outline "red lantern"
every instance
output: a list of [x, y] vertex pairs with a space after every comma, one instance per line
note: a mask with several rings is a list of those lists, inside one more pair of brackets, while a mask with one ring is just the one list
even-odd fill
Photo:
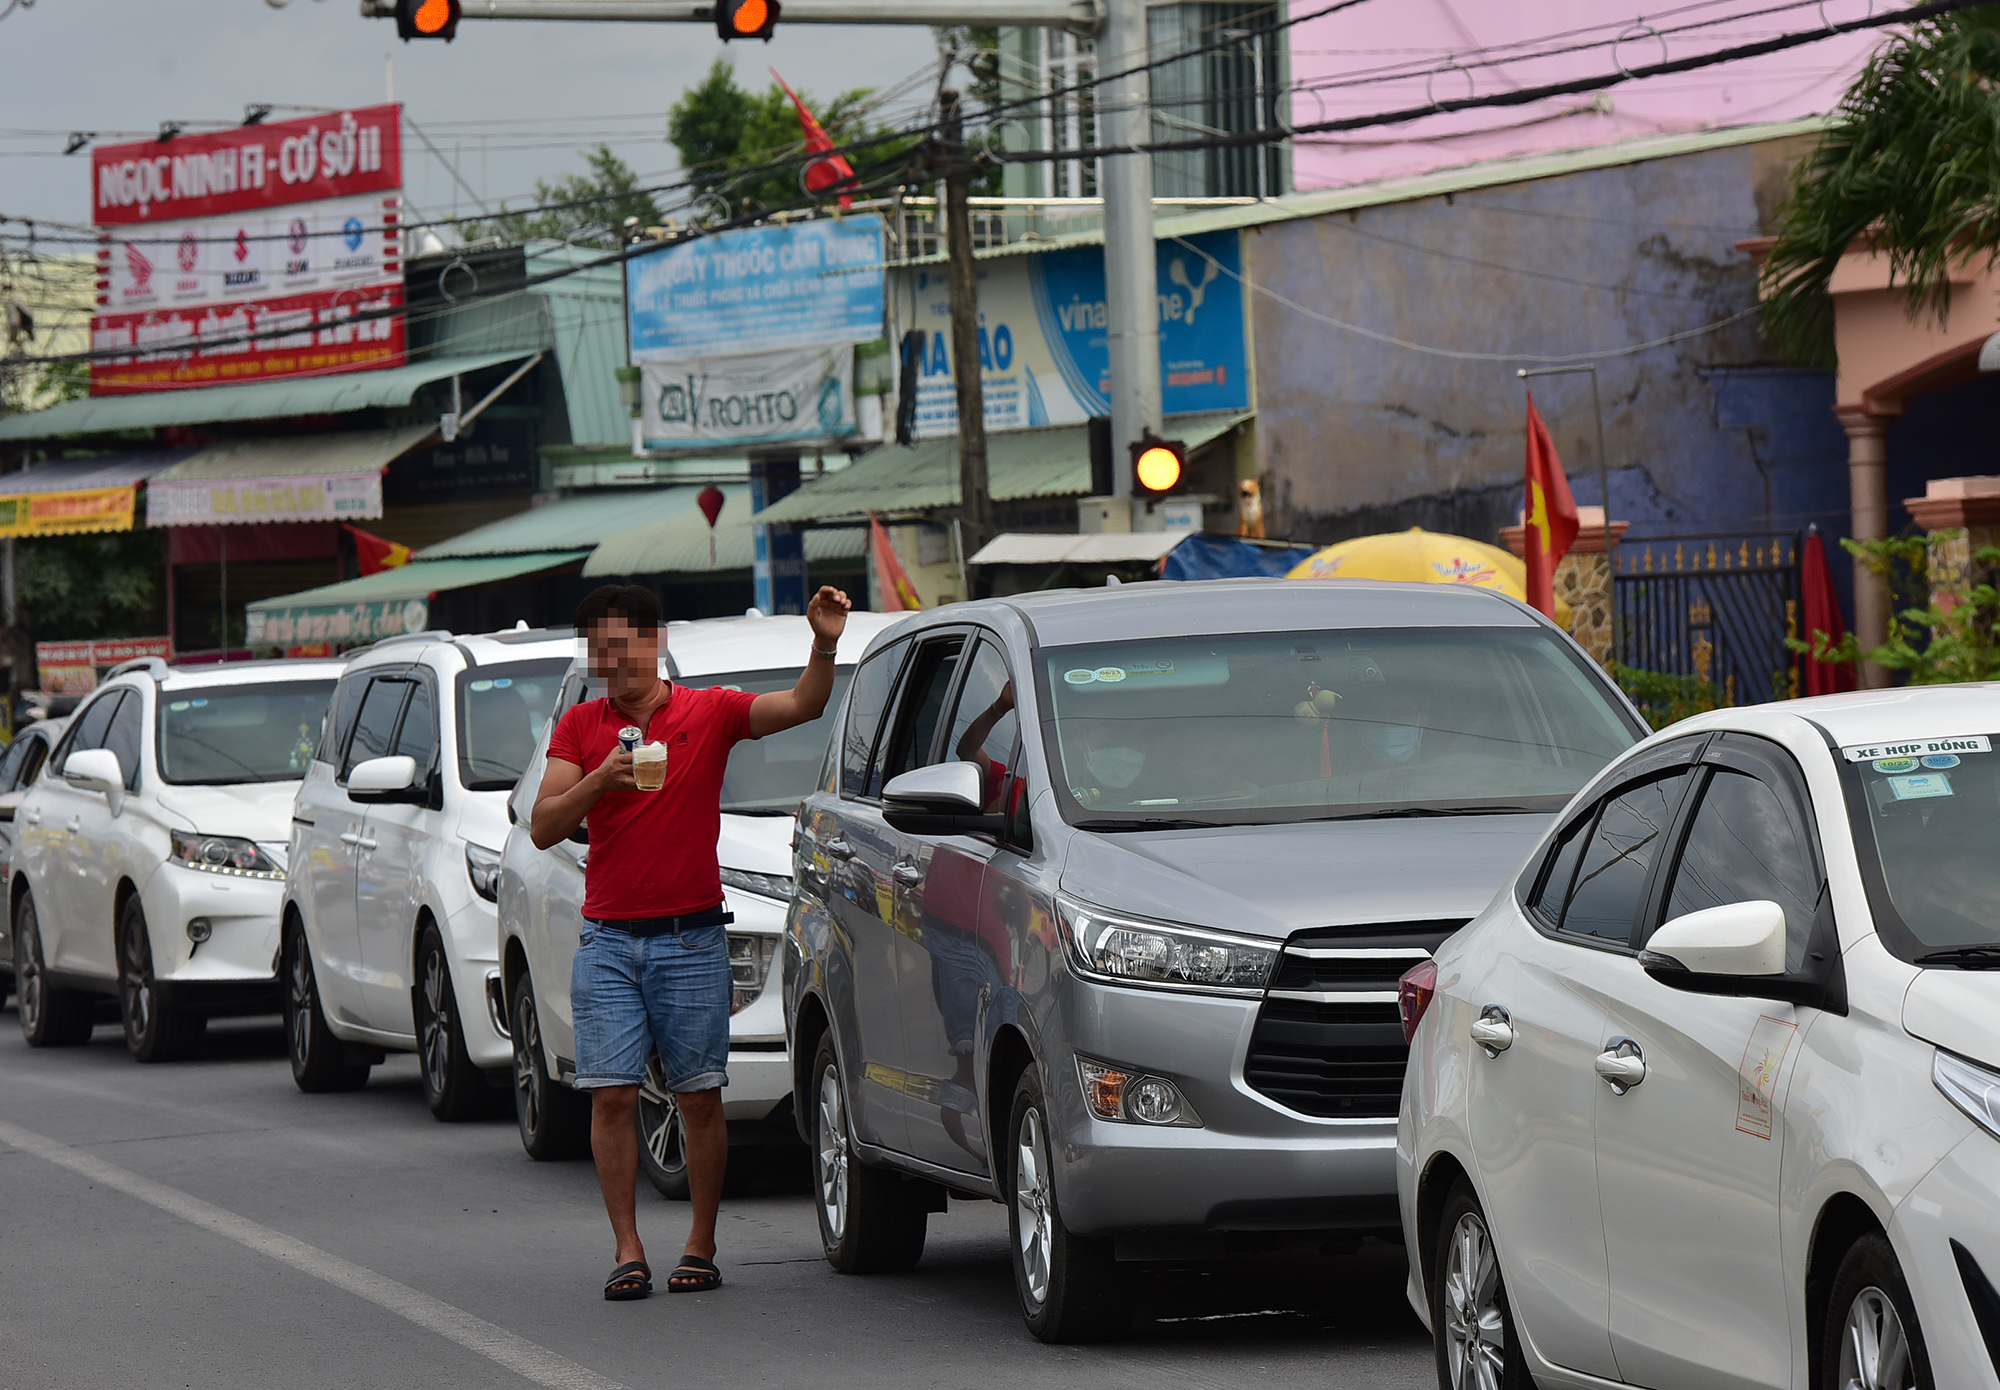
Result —
[[726, 501], [726, 496], [719, 488], [711, 484], [703, 489], [698, 495], [696, 500], [711, 529], [715, 526]]

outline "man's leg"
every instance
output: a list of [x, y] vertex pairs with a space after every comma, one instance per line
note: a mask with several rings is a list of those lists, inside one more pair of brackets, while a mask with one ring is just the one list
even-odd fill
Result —
[[684, 1126], [692, 1222], [685, 1253], [712, 1260], [717, 1250], [716, 1233], [720, 1196], [724, 1181], [728, 1155], [728, 1137], [720, 1088], [675, 1094]]
[[[643, 978], [649, 1015], [666, 1082], [680, 1107], [687, 1155], [692, 1222], [685, 1254], [711, 1262], [716, 1252], [716, 1222], [727, 1160], [728, 1138], [721, 1091], [727, 1084], [731, 980], [726, 931], [718, 925], [654, 938]], [[706, 1281], [686, 1277], [669, 1288], [704, 1287]]]
[[[636, 1226], [635, 1188], [638, 1160], [634, 1115], [649, 1044], [648, 1022], [639, 977], [641, 940], [612, 929], [585, 927], [572, 967], [571, 994], [577, 1046], [577, 1085], [591, 1096], [593, 1154], [616, 1247], [615, 1264], [646, 1259]], [[624, 1290], [635, 1290], [643, 1281], [633, 1277], [619, 1282]]]
[[[646, 1260], [636, 1223], [636, 1188], [638, 1153], [634, 1116], [640, 1087], [620, 1085], [596, 1088], [591, 1091], [591, 1144], [606, 1210], [614, 1233], [617, 1264]], [[712, 1231], [715, 1211], [711, 1205], [710, 1226]]]

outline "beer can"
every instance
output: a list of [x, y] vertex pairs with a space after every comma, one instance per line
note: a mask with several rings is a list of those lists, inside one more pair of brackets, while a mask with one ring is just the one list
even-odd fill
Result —
[[632, 752], [643, 738], [643, 732], [639, 727], [629, 725], [622, 728], [617, 736], [625, 752]]

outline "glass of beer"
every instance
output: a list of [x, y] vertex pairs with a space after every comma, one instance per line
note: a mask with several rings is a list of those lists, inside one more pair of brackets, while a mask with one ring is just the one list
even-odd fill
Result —
[[644, 791], [657, 791], [663, 787], [668, 761], [668, 750], [666, 744], [655, 741], [639, 745], [633, 751], [633, 772], [637, 788]]

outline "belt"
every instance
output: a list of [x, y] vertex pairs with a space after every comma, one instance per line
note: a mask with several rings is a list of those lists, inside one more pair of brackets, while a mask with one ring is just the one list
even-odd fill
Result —
[[719, 906], [702, 912], [680, 916], [631, 919], [590, 919], [594, 926], [620, 931], [637, 937], [649, 937], [734, 923], [734, 914]]

